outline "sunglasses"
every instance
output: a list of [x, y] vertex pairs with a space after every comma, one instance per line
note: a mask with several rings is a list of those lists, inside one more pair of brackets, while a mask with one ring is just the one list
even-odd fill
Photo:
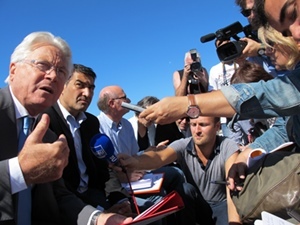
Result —
[[250, 16], [253, 9], [244, 9], [242, 10], [241, 11], [242, 15], [245, 17], [249, 17]]

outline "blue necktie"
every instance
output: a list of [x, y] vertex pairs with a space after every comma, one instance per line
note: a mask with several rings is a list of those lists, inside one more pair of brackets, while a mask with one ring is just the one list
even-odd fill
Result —
[[[30, 185], [27, 189], [23, 190], [18, 193], [18, 225], [31, 225], [31, 188]], [[22, 149], [26, 139], [29, 134], [32, 124], [34, 119], [27, 116], [26, 116], [22, 118], [22, 129], [20, 129], [19, 138], [19, 143], [18, 147], [19, 151]]]

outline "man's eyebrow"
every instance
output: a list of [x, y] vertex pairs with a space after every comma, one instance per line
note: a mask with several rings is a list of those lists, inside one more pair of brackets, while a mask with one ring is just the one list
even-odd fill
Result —
[[290, 6], [296, 2], [293, 0], [287, 0], [286, 2], [281, 9], [280, 13], [280, 17], [279, 20], [281, 24], [285, 21], [286, 17], [286, 12], [289, 6]]
[[93, 84], [90, 85], [88, 82], [85, 82], [79, 79], [76, 79], [75, 82], [79, 82], [80, 84], [86, 86], [84, 87], [95, 88], [95, 85]]

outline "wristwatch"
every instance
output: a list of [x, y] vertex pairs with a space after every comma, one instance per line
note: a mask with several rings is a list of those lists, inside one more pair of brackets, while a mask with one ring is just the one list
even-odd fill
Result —
[[258, 49], [257, 53], [260, 57], [261, 56], [265, 55], [266, 50], [263, 44], [260, 45], [262, 46]]
[[187, 95], [188, 97], [189, 105], [186, 113], [188, 117], [192, 118], [193, 119], [198, 118], [200, 115], [200, 108], [196, 104], [195, 99], [195, 95]]
[[97, 220], [99, 216], [102, 212], [99, 211], [95, 213], [92, 217], [90, 223], [90, 225], [96, 225], [97, 224]]

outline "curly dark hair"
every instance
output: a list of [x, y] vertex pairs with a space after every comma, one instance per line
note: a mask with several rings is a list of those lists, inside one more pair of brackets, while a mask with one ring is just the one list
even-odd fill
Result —
[[274, 77], [264, 70], [264, 68], [260, 65], [259, 64], [246, 61], [241, 65], [237, 69], [233, 75], [230, 82], [231, 84], [244, 83], [259, 82], [257, 81], [263, 80], [265, 81], [273, 79]]
[[264, 7], [265, 1], [266, 0], [255, 0], [255, 3], [253, 8], [254, 18], [252, 20], [251, 24], [255, 30], [259, 30], [257, 29], [262, 26], [264, 27], [268, 27], [268, 21]]
[[235, 0], [235, 4], [237, 5], [242, 9], [244, 9], [246, 6], [246, 0]]

